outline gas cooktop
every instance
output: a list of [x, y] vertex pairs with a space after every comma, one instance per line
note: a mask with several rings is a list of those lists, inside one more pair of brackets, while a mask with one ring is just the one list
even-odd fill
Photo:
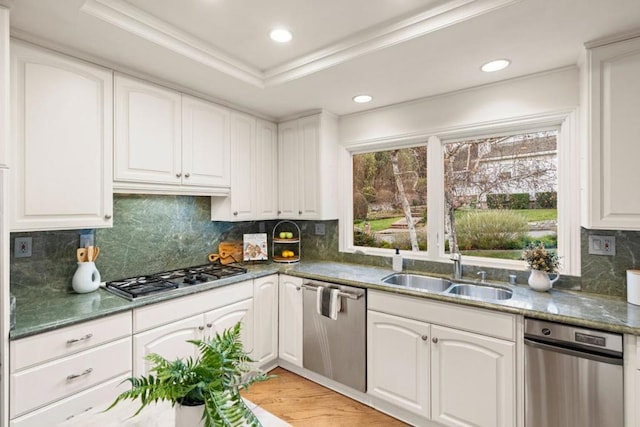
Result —
[[105, 287], [110, 292], [131, 300], [135, 300], [179, 288], [212, 282], [224, 278], [246, 273], [246, 269], [241, 267], [229, 265], [215, 264], [202, 265], [153, 274], [106, 282]]

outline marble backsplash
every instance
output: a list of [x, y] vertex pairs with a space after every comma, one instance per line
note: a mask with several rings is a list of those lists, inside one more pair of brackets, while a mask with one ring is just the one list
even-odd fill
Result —
[[[114, 223], [112, 228], [95, 230], [95, 244], [102, 249], [96, 264], [104, 281], [151, 273], [206, 263], [208, 253], [216, 252], [218, 243], [224, 240], [242, 240], [243, 233], [258, 233], [262, 225], [269, 238], [269, 250], [271, 250], [271, 236], [277, 221], [219, 222], [210, 220], [210, 201], [209, 197], [132, 195], [114, 195]], [[71, 292], [71, 279], [76, 268], [75, 250], [79, 246], [80, 230], [23, 233], [11, 233], [11, 286], [47, 287], [66, 292]], [[563, 276], [555, 287], [569, 289], [581, 289], [586, 292], [616, 296], [626, 296], [626, 269], [640, 268], [640, 241], [640, 232], [582, 230], [582, 277]], [[301, 231], [302, 260], [328, 260], [364, 264], [391, 268], [391, 258], [339, 252], [339, 232], [338, 221], [321, 221], [325, 226], [325, 235], [315, 235], [315, 225], [320, 221], [295, 221]], [[616, 235], [616, 257], [588, 255], [588, 234]], [[404, 259], [404, 267], [410, 270], [446, 274], [452, 272], [449, 264]], [[33, 255], [28, 258], [13, 258], [13, 239], [21, 236], [30, 236], [33, 240]], [[477, 271], [486, 270], [488, 280], [507, 281], [511, 270], [480, 268], [466, 265], [464, 277], [474, 278]], [[527, 280], [528, 272], [516, 272], [518, 283], [523, 285]]]

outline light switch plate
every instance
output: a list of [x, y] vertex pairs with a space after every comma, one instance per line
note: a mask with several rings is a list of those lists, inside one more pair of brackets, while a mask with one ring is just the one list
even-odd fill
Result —
[[14, 250], [14, 258], [28, 257], [32, 257], [32, 237], [18, 237], [15, 239]]
[[615, 244], [615, 236], [591, 235], [588, 238], [589, 244], [588, 254], [615, 256], [616, 251]]

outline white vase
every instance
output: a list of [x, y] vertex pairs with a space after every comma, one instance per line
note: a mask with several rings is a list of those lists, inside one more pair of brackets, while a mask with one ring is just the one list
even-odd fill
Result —
[[555, 283], [560, 277], [560, 273], [551, 273], [556, 275], [555, 279], [550, 279], [549, 273], [543, 271], [537, 270], [531, 270], [531, 273], [528, 279], [528, 283], [530, 287], [534, 290], [541, 292], [547, 291], [552, 288], [553, 283]]
[[188, 406], [179, 404], [175, 404], [175, 427], [204, 427], [204, 420], [202, 419], [204, 408], [204, 404], [193, 406]]
[[97, 290], [100, 284], [101, 277], [96, 267], [94, 262], [78, 262], [78, 267], [72, 278], [72, 286], [75, 292], [80, 293], [88, 293]]

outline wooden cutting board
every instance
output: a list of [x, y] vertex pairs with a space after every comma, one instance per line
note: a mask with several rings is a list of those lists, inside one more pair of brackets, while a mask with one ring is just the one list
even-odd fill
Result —
[[208, 257], [210, 262], [214, 262], [219, 260], [224, 265], [243, 261], [243, 242], [239, 241], [223, 241], [219, 243], [219, 244], [217, 253], [211, 253]]

